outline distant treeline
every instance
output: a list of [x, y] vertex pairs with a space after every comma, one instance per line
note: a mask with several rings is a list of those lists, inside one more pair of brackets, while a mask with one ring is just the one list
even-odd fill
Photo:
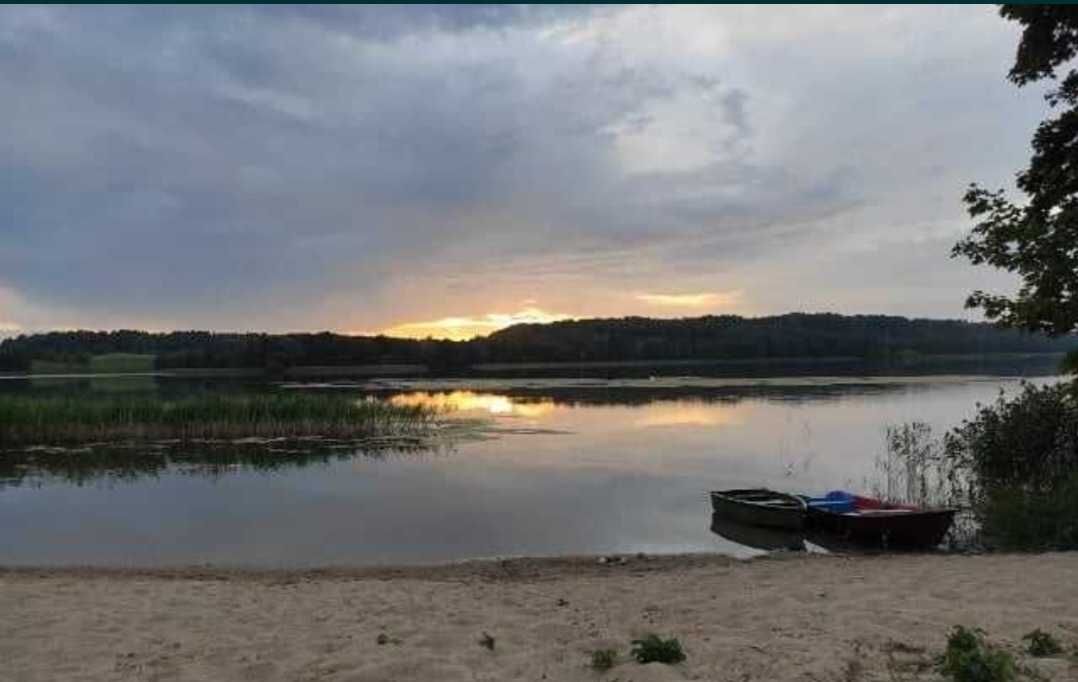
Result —
[[114, 354], [153, 356], [155, 369], [194, 368], [240, 368], [282, 371], [290, 367], [395, 364], [425, 365], [433, 369], [463, 368], [481, 363], [803, 359], [845, 357], [874, 362], [892, 362], [929, 355], [1066, 352], [1078, 347], [1076, 337], [1049, 338], [981, 323], [882, 316], [845, 316], [834, 314], [790, 314], [768, 317], [709, 316], [671, 320], [634, 317], [517, 325], [481, 338], [462, 342], [316, 333], [277, 334], [182, 331], [162, 334], [127, 330], [108, 332], [74, 331], [19, 336], [0, 341], [0, 371], [29, 371], [34, 367], [89, 366], [93, 357]]

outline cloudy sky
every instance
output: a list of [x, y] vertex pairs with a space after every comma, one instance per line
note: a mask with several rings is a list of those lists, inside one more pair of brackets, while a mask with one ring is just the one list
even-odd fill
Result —
[[396, 333], [464, 335], [524, 319], [620, 315], [682, 316], [726, 312], [755, 315], [801, 310], [969, 318], [961, 303], [970, 288], [1009, 289], [1008, 278], [948, 257], [950, 247], [970, 226], [959, 200], [968, 182], [1006, 186], [1029, 157], [1029, 135], [1046, 110], [1037, 88], [1018, 89], [1005, 80], [1019, 33], [990, 7], [450, 7], [2, 7], [0, 15], [0, 333], [51, 328], [392, 331]]

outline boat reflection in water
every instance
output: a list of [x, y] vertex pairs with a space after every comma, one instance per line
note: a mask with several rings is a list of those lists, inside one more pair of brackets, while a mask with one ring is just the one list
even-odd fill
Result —
[[712, 513], [710, 530], [723, 539], [758, 550], [770, 552], [781, 551], [803, 551], [813, 553], [861, 553], [872, 553], [880, 548], [855, 543], [830, 533], [816, 529], [796, 530], [755, 526], [731, 520], [718, 513]]
[[710, 530], [723, 539], [751, 548], [767, 552], [787, 551], [829, 554], [860, 554], [899, 553], [911, 551], [925, 551], [926, 549], [899, 545], [895, 546], [884, 546], [878, 543], [859, 542], [825, 530], [810, 528], [802, 531], [748, 525], [725, 518], [720, 514], [712, 513]]
[[806, 551], [805, 540], [805, 535], [804, 531], [750, 525], [731, 520], [718, 513], [713, 513], [710, 528], [712, 532], [729, 541], [752, 548], [765, 551]]

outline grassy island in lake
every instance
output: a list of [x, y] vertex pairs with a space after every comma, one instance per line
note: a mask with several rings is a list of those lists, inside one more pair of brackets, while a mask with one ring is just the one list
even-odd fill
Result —
[[140, 439], [230, 439], [250, 437], [284, 438], [317, 436], [344, 438], [421, 434], [433, 426], [434, 412], [421, 407], [402, 406], [338, 395], [279, 394], [207, 395], [169, 399], [152, 396], [107, 397], [93, 396], [0, 396], [0, 446]]

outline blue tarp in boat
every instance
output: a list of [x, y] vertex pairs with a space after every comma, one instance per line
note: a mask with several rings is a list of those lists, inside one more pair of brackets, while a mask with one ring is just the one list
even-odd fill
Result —
[[806, 503], [810, 509], [814, 509], [836, 513], [846, 513], [855, 511], [855, 496], [851, 493], [844, 491], [832, 491], [820, 498], [809, 498]]

